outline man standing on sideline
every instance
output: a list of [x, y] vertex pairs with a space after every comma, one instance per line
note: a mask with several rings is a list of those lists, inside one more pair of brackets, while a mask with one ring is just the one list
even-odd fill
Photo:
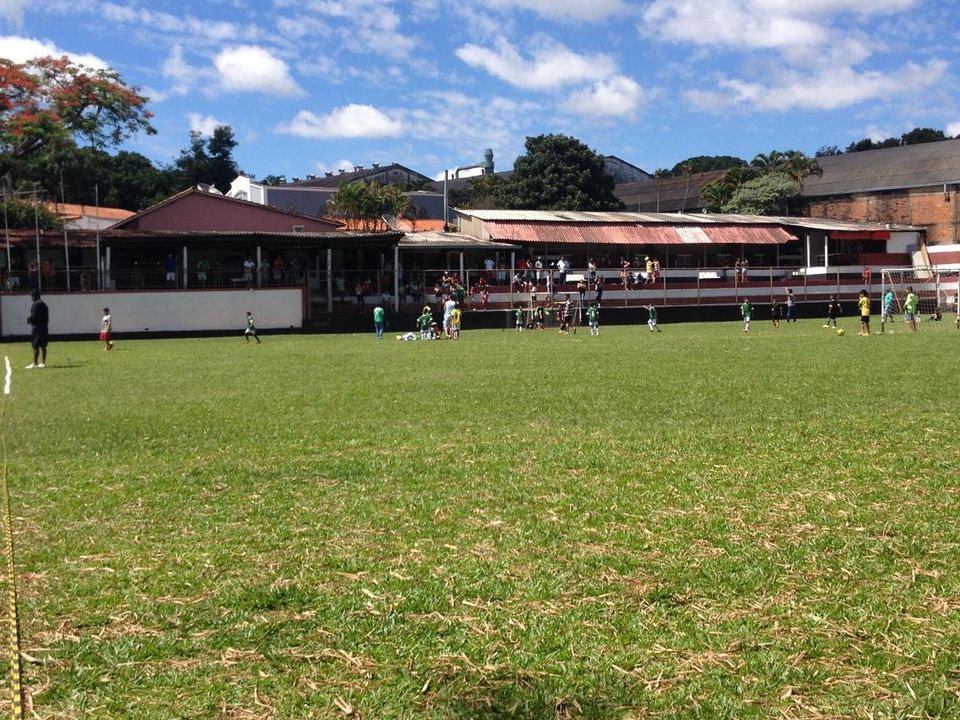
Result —
[[41, 300], [41, 294], [38, 289], [34, 289], [31, 295], [33, 301], [30, 310], [28, 322], [31, 326], [31, 344], [33, 351], [33, 362], [25, 367], [28, 369], [39, 368], [45, 368], [47, 351], [49, 318], [49, 309], [45, 302]]
[[373, 311], [373, 317], [375, 328], [375, 334], [377, 339], [382, 339], [384, 331], [384, 319], [385, 311], [382, 304], [378, 304]]

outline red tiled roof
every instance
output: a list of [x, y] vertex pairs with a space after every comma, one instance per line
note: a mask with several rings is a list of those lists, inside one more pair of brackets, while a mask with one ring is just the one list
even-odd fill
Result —
[[81, 204], [59, 203], [46, 203], [46, 208], [51, 212], [61, 217], [71, 218], [88, 217], [94, 218], [96, 217], [113, 220], [120, 220], [128, 218], [135, 214], [134, 212], [118, 208], [92, 206]]

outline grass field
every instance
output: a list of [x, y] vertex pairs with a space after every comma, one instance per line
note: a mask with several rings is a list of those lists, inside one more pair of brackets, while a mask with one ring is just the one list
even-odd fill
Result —
[[14, 367], [11, 396], [0, 397], [13, 513], [26, 693], [40, 718], [665, 718], [960, 717], [960, 467], [956, 402], [960, 332], [948, 327], [860, 339], [856, 320], [847, 317], [845, 338], [806, 320], [777, 330], [762, 322], [746, 337], [738, 324], [603, 328], [601, 336], [466, 330], [460, 343], [406, 343], [363, 336], [267, 336], [259, 347], [236, 338], [119, 342], [109, 354], [96, 341], [52, 344], [48, 369], [25, 371], [27, 344], [3, 345]]

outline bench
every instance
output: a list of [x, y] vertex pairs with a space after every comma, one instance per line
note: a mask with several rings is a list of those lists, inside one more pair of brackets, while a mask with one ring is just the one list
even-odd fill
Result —
[[698, 280], [718, 280], [718, 281], [722, 279], [721, 274], [717, 271], [698, 271]]

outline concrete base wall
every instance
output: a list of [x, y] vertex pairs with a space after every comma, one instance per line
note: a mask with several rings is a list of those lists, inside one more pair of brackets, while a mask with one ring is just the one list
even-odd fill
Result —
[[[118, 334], [185, 333], [209, 333], [233, 330], [241, 332], [245, 326], [246, 312], [251, 311], [260, 330], [300, 330], [303, 326], [303, 292], [297, 288], [199, 291], [124, 292], [44, 294], [43, 298], [49, 307], [51, 316], [50, 331], [52, 335], [98, 334], [104, 306], [110, 308], [113, 321], [113, 331]], [[0, 335], [5, 338], [30, 335], [30, 327], [27, 323], [31, 301], [29, 294], [0, 295]]]

